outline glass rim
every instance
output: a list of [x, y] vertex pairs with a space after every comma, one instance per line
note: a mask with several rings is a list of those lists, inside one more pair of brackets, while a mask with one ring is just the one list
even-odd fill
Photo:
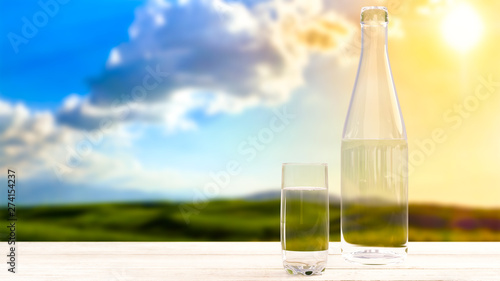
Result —
[[329, 164], [322, 162], [324, 163], [319, 162], [309, 163], [291, 162], [286, 162], [288, 163], [282, 163], [282, 166], [326, 166]]

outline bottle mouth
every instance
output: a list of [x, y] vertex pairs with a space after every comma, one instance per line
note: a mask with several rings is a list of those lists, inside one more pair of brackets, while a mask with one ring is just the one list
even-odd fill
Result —
[[388, 21], [388, 11], [386, 7], [382, 6], [370, 6], [366, 7], [361, 8], [361, 24], [364, 25], [387, 25]]

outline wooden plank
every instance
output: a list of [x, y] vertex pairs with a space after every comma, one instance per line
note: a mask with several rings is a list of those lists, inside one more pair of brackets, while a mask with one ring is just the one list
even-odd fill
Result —
[[[29, 255], [33, 254], [42, 255], [64, 254], [71, 255], [99, 254], [103, 255], [112, 254], [120, 254], [141, 255], [146, 252], [149, 255], [160, 255], [168, 252], [173, 255], [178, 254], [184, 255], [189, 254], [197, 255], [204, 254], [216, 255], [217, 254], [229, 254], [234, 255], [245, 254], [273, 254], [280, 253], [281, 247], [279, 242], [18, 242], [18, 246], [23, 255]], [[496, 255], [500, 254], [500, 242], [409, 242], [409, 255], [432, 254], [462, 255], [487, 254], [492, 254]], [[340, 242], [330, 242], [330, 247], [329, 254], [340, 254]]]
[[416, 254], [445, 254], [449, 255], [453, 254], [460, 255], [488, 254], [500, 255], [500, 242], [409, 242], [409, 254], [413, 255]]
[[161, 255], [167, 253], [171, 255], [181, 254], [183, 255], [190, 254], [195, 255], [206, 254], [215, 255], [222, 254], [237, 255], [260, 254], [274, 254], [281, 253], [281, 246], [279, 242], [18, 242], [21, 251], [23, 255], [52, 255], [56, 254], [75, 255], [92, 255], [96, 254], [105, 255], [125, 254], [132, 255], [141, 255], [145, 254], [152, 255]]
[[[48, 268], [42, 268], [35, 271], [22, 271], [17, 275], [15, 280], [111, 280], [117, 281], [134, 280], [249, 280], [305, 280], [303, 276], [293, 276], [289, 275], [282, 269], [234, 269], [226, 270], [218, 268], [199, 270], [192, 270], [152, 268], [104, 268], [100, 269], [92, 268], [68, 270], [56, 270]], [[495, 270], [478, 272], [470, 269], [443, 270], [435, 269], [420, 269], [416, 270], [398, 269], [383, 269], [371, 268], [366, 270], [336, 269], [327, 269], [323, 275], [319, 276], [308, 276], [306, 280], [494, 280], [498, 281], [499, 271]]]
[[[15, 279], [10, 279], [15, 275], [8, 273], [5, 262], [0, 273], [0, 280], [113, 280], [117, 281], [134, 280], [305, 280], [301, 277], [290, 276], [283, 270], [282, 266], [279, 242], [19, 242], [18, 247], [18, 272]], [[309, 276], [307, 280], [478, 280], [499, 280], [500, 272], [500, 242], [430, 242], [413, 242], [409, 245], [410, 253], [406, 262], [402, 264], [383, 266], [365, 266], [344, 262], [339, 253], [339, 243], [332, 243], [326, 272], [321, 276]]]
[[[124, 266], [132, 268], [148, 267], [153, 268], [201, 269], [214, 268], [280, 268], [282, 265], [281, 255], [172, 255], [166, 254], [153, 256], [145, 254], [144, 255], [40, 255], [20, 256], [19, 261], [22, 267], [33, 268], [51, 267], [56, 266], [61, 269], [66, 268], [85, 268], [89, 267], [96, 268], [117, 267]], [[385, 266], [380, 266], [377, 268], [438, 268], [453, 269], [466, 268], [489, 269], [498, 267], [500, 264], [500, 256], [488, 255], [461, 256], [459, 255], [419, 255], [417, 256], [409, 256], [406, 262], [402, 264]], [[352, 263], [347, 263], [338, 255], [329, 255], [328, 268], [349, 268], [361, 270], [368, 267]]]

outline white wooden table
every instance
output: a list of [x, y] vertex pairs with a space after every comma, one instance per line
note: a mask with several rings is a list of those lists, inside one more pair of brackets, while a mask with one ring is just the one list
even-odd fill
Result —
[[[17, 273], [13, 274], [7, 271], [7, 266], [5, 262], [0, 273], [0, 280], [100, 280], [115, 281], [138, 280], [361, 280], [500, 280], [500, 242], [414, 242], [409, 244], [409, 256], [404, 264], [388, 266], [363, 266], [344, 262], [340, 255], [339, 243], [331, 243], [327, 270], [322, 276], [290, 276], [283, 270], [279, 242], [17, 242]], [[6, 261], [7, 243], [2, 241], [2, 255]]]

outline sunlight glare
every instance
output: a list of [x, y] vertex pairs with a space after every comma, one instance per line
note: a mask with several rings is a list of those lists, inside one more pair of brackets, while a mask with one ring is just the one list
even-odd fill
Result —
[[462, 4], [453, 8], [443, 20], [442, 29], [443, 35], [448, 44], [459, 51], [464, 52], [472, 48], [479, 40], [483, 28], [482, 23], [478, 15], [469, 5]]

